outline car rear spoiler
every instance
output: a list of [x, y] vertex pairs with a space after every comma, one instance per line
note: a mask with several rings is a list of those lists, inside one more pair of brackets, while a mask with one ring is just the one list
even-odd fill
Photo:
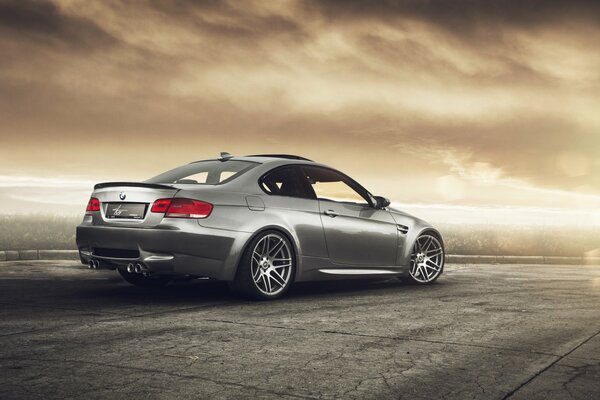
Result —
[[141, 187], [145, 188], [164, 189], [177, 189], [172, 186], [167, 185], [163, 184], [159, 184], [139, 182], [106, 182], [102, 183], [99, 183], [94, 186], [94, 189], [98, 189], [112, 187], [118, 187], [122, 186], [131, 187]]

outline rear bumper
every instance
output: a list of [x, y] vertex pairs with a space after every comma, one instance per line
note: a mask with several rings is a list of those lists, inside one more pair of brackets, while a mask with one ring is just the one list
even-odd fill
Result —
[[77, 227], [76, 240], [82, 263], [86, 264], [91, 260], [99, 261], [101, 268], [126, 268], [129, 263], [142, 263], [151, 274], [186, 275], [193, 275], [231, 281], [234, 277], [238, 261], [244, 246], [252, 234], [245, 232], [204, 228], [196, 225], [193, 232], [177, 229], [157, 229], [82, 225]]

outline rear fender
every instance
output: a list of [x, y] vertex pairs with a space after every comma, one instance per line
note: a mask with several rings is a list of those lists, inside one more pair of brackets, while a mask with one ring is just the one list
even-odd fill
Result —
[[296, 269], [295, 276], [301, 274], [302, 269], [301, 252], [298, 237], [292, 233], [292, 230], [281, 225], [270, 224], [272, 225], [263, 226], [249, 236], [241, 237], [236, 241], [232, 247], [230, 255], [226, 262], [222, 278], [224, 280], [234, 280], [243, 255], [246, 250], [252, 241], [261, 234], [267, 231], [276, 231], [284, 235], [291, 243], [295, 261], [296, 261]]

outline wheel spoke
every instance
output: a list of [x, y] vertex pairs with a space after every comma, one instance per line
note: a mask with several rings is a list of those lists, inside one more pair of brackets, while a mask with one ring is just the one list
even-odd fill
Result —
[[415, 243], [415, 253], [417, 253], [421, 251], [421, 246], [420, 239], [416, 239], [418, 240]]
[[260, 268], [258, 268], [257, 267], [256, 272], [253, 273], [253, 278], [255, 283], [258, 283], [260, 280], [262, 274]]
[[280, 238], [278, 243], [267, 253], [270, 256], [274, 256], [278, 254], [285, 244], [284, 240]]
[[437, 270], [436, 268], [431, 266], [426, 263], [421, 264], [424, 266], [422, 267], [427, 269], [436, 271]]
[[438, 264], [431, 260], [428, 260], [426, 261], [433, 265], [432, 266], [430, 265], [426, 265], [430, 268], [436, 270], [434, 271], [438, 271], [440, 268], [440, 266]]
[[259, 270], [255, 276], [254, 282], [258, 285], [259, 285], [262, 280], [262, 271]]
[[422, 266], [420, 265], [418, 265], [417, 268], [417, 273], [416, 275], [421, 277], [423, 280], [424, 276], [422, 270]]
[[266, 245], [265, 238], [262, 238], [257, 244], [253, 252], [253, 256], [255, 253], [260, 259], [264, 253], [264, 250]]
[[415, 263], [412, 274], [413, 276], [418, 275], [419, 275], [419, 265]]
[[426, 255], [431, 258], [436, 256], [442, 254], [442, 251], [443, 252], [441, 248], [435, 248], [426, 252]]
[[264, 288], [265, 291], [270, 292], [270, 286], [268, 282], [268, 278], [265, 273], [261, 273], [261, 280], [263, 284]]
[[426, 252], [430, 249], [431, 243], [432, 245], [433, 240], [431, 236], [429, 236], [426, 241], [424, 245], [423, 246], [423, 251]]
[[279, 275], [275, 270], [271, 270], [270, 274], [269, 272], [269, 277], [274, 281], [281, 287], [285, 286], [286, 283], [282, 276]]

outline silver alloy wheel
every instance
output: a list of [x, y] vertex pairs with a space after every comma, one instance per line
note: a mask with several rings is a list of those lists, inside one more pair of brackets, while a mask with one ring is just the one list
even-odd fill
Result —
[[416, 281], [422, 283], [427, 283], [431, 282], [437, 278], [441, 272], [444, 264], [444, 252], [443, 247], [438, 238], [430, 234], [424, 234], [416, 240], [411, 256], [410, 273], [411, 277]]
[[260, 292], [269, 296], [274, 296], [281, 292], [287, 285], [291, 277], [292, 269], [292, 253], [285, 239], [277, 234], [268, 234], [259, 240], [254, 249], [252, 254], [251, 269], [252, 276], [254, 283]]

